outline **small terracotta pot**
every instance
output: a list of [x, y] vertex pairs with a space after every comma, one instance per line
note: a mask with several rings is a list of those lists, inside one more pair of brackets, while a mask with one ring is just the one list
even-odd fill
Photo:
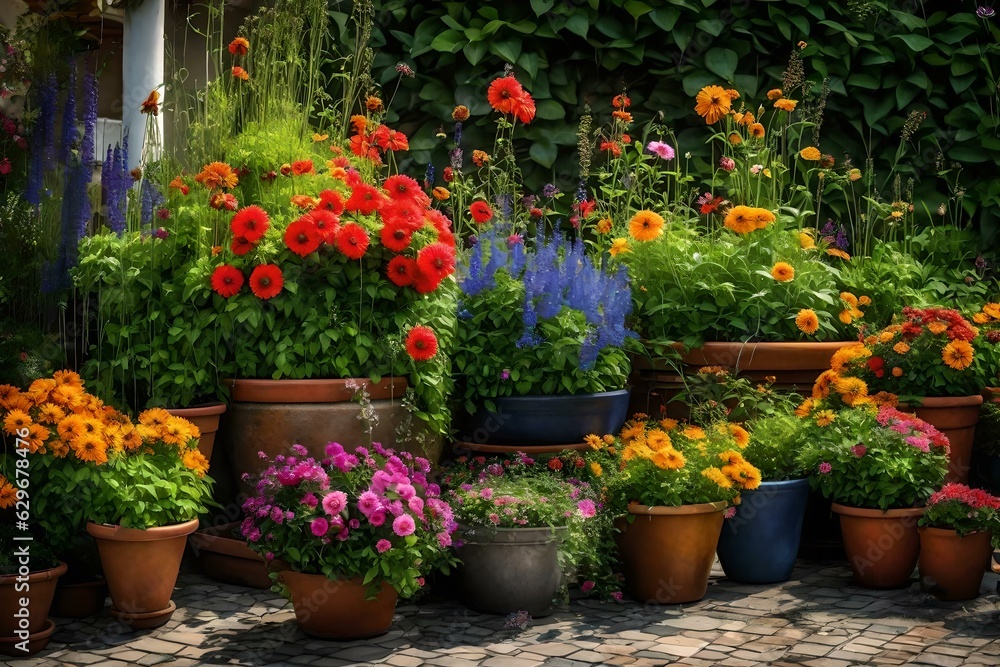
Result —
[[929, 527], [919, 527], [920, 547], [919, 570], [922, 587], [938, 599], [952, 601], [975, 599], [978, 595], [985, 571], [989, 566], [992, 554], [991, 533], [983, 531], [960, 536], [954, 530]]
[[193, 533], [189, 538], [189, 544], [193, 553], [200, 561], [207, 575], [215, 580], [260, 589], [270, 588], [272, 584], [264, 558], [249, 548], [244, 540], [232, 537], [232, 530], [240, 525], [239, 521], [206, 528]]
[[84, 618], [94, 616], [103, 611], [108, 593], [107, 583], [102, 578], [90, 581], [75, 583], [65, 583], [62, 579], [57, 586], [50, 613], [53, 617]]
[[0, 654], [18, 657], [26, 657], [42, 651], [49, 643], [56, 629], [56, 625], [53, 620], [46, 617], [43, 621], [43, 629], [38, 632], [31, 633], [26, 641], [16, 637], [0, 637]]
[[[170, 600], [176, 580], [188, 535], [197, 529], [199, 520], [195, 519], [183, 523], [141, 530], [112, 525], [87, 524], [87, 531], [97, 542], [103, 568], [113, 602], [113, 611], [120, 612], [123, 621], [128, 622], [130, 617], [141, 618], [143, 628], [156, 627], [167, 622], [174, 610]], [[154, 614], [157, 622], [152, 620]]]
[[396, 590], [384, 581], [375, 600], [367, 600], [367, 587], [361, 583], [361, 578], [331, 580], [323, 575], [299, 573], [284, 569], [279, 576], [289, 589], [297, 622], [305, 633], [318, 638], [347, 640], [368, 638], [384, 634], [391, 626], [398, 596]]
[[983, 397], [980, 393], [976, 395], [955, 397], [929, 397], [920, 399], [920, 405], [899, 408], [912, 410], [917, 417], [931, 424], [948, 437], [950, 443], [949, 468], [945, 483], [958, 483], [967, 484], [971, 462], [972, 447]]
[[908, 583], [917, 563], [920, 545], [916, 523], [923, 513], [923, 508], [890, 509], [884, 512], [878, 509], [857, 508], [833, 503], [832, 510], [839, 515], [845, 550], [855, 581], [861, 586], [878, 589], [900, 588]]
[[[20, 582], [22, 590], [18, 590], [18, 575], [0, 575], [0, 638], [14, 637], [18, 630], [26, 630], [32, 634], [41, 633], [47, 626], [47, 619], [55, 592], [57, 581], [68, 569], [64, 562], [53, 568], [30, 572], [24, 582]], [[21, 627], [21, 618], [18, 614], [25, 614], [26, 629]], [[28, 604], [25, 608], [20, 604], [21, 598], [27, 598]]]
[[675, 507], [629, 505], [628, 512], [634, 519], [630, 524], [625, 517], [618, 518], [616, 525], [620, 531], [616, 538], [622, 562], [626, 585], [633, 596], [640, 600], [662, 604], [673, 604], [697, 601], [705, 595], [723, 522], [723, 512], [727, 505], [724, 501]]
[[216, 434], [218, 430], [221, 415], [226, 411], [226, 405], [222, 403], [213, 403], [203, 406], [184, 408], [168, 408], [167, 412], [174, 416], [181, 417], [193, 423], [201, 432], [198, 448], [207, 460], [211, 460]]

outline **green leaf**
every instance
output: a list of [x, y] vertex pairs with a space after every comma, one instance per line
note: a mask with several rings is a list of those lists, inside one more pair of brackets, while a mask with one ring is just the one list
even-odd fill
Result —
[[898, 39], [904, 42], [912, 51], [921, 52], [934, 44], [934, 42], [930, 38], [919, 35], [911, 34], [906, 35], [893, 35], [892, 38]]
[[460, 50], [465, 42], [465, 38], [463, 34], [457, 30], [449, 29], [439, 34], [430, 44], [431, 49], [441, 52], [455, 53]]
[[731, 49], [721, 48], [712, 48], [707, 51], [705, 57], [705, 66], [709, 70], [717, 75], [727, 82], [731, 82], [736, 70], [738, 59], [737, 53]]
[[578, 35], [583, 38], [586, 38], [590, 27], [590, 23], [587, 17], [581, 12], [575, 12], [568, 17], [566, 23], [566, 29], [573, 33]]

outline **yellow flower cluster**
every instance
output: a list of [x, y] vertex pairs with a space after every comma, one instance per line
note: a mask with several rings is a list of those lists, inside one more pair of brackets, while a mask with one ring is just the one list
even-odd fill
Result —
[[744, 235], [756, 230], [765, 228], [776, 220], [774, 213], [767, 209], [738, 205], [730, 209], [724, 218], [724, 226], [739, 234]]
[[[159, 442], [173, 446], [188, 468], [203, 476], [208, 468], [208, 461], [196, 448], [200, 433], [195, 425], [162, 409], [148, 410], [140, 415], [138, 425], [132, 423], [128, 416], [85, 391], [80, 376], [72, 371], [60, 370], [51, 378], [38, 379], [24, 392], [11, 385], [0, 385], [0, 419], [4, 433], [11, 438], [20, 438], [31, 453], [48, 454], [57, 458], [74, 457], [81, 461], [104, 465], [112, 455], [141, 451]], [[0, 498], [4, 497], [1, 485]]]

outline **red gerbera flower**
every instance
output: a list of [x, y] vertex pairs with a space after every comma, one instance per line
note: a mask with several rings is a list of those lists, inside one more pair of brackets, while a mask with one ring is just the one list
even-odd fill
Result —
[[413, 284], [416, 278], [417, 270], [416, 260], [400, 255], [393, 258], [389, 263], [387, 269], [387, 275], [390, 281], [398, 286], [403, 287]]
[[516, 99], [512, 107], [512, 112], [522, 123], [526, 124], [531, 122], [535, 116], [536, 112], [536, 106], [532, 97], [525, 91], [522, 96]]
[[265, 264], [256, 266], [250, 275], [249, 282], [251, 290], [259, 299], [266, 300], [272, 298], [281, 292], [283, 285], [283, 278], [281, 270], [278, 266], [271, 264]]
[[231, 221], [231, 230], [235, 236], [244, 238], [251, 243], [255, 243], [262, 238], [269, 226], [269, 217], [266, 211], [258, 206], [252, 205], [240, 209], [233, 217]]
[[215, 269], [211, 277], [211, 285], [213, 290], [220, 295], [227, 299], [239, 293], [244, 281], [244, 275], [240, 270], [233, 266], [226, 264], [222, 264]]
[[455, 250], [443, 243], [438, 242], [430, 244], [419, 251], [416, 262], [421, 273], [432, 277], [439, 282], [454, 272], [455, 266]]
[[354, 223], [349, 223], [341, 227], [337, 235], [336, 243], [340, 251], [349, 258], [356, 260], [361, 258], [365, 253], [369, 244], [369, 237], [366, 231], [361, 227]]
[[413, 286], [416, 291], [420, 294], [427, 294], [432, 292], [437, 289], [440, 284], [441, 280], [434, 275], [425, 273], [419, 270], [419, 266], [414, 263], [416, 273], [414, 277]]
[[389, 201], [382, 206], [379, 213], [385, 223], [396, 222], [408, 226], [413, 232], [419, 229], [424, 225], [425, 219], [426, 209], [421, 207], [412, 200], [406, 199], [405, 200]]
[[493, 217], [493, 212], [489, 205], [485, 201], [477, 200], [470, 205], [470, 213], [474, 221], [480, 224], [485, 223]]
[[312, 221], [320, 235], [323, 242], [330, 244], [334, 243], [340, 227], [340, 221], [338, 215], [329, 210], [320, 208], [312, 211], [303, 217], [308, 218]]
[[339, 216], [344, 211], [344, 204], [343, 200], [338, 192], [327, 188], [319, 193], [320, 202], [317, 208], [328, 210]]
[[299, 175], [312, 174], [316, 173], [313, 161], [311, 159], [302, 160], [293, 162], [291, 166], [292, 175]]
[[429, 360], [436, 355], [438, 348], [438, 343], [433, 330], [428, 327], [421, 325], [417, 325], [412, 327], [406, 338], [406, 349], [410, 357], [416, 361], [424, 361]]
[[488, 91], [488, 100], [493, 109], [505, 114], [513, 113], [515, 103], [524, 95], [525, 91], [513, 75], [499, 78], [493, 81], [490, 85]]
[[383, 246], [397, 253], [404, 251], [411, 244], [413, 229], [403, 221], [397, 219], [393, 219], [384, 224], [380, 233], [380, 238]]
[[385, 149], [396, 152], [397, 151], [409, 150], [408, 139], [405, 134], [396, 130], [390, 129], [385, 144]]
[[241, 256], [245, 255], [254, 249], [255, 245], [242, 236], [236, 236], [231, 243], [231, 249], [234, 254], [238, 256]]
[[451, 232], [452, 224], [450, 219], [438, 209], [431, 209], [425, 212], [425, 219], [430, 222], [439, 233], [444, 232]]
[[317, 250], [322, 242], [323, 238], [313, 219], [306, 214], [288, 225], [284, 235], [284, 241], [291, 251], [303, 257]]
[[383, 186], [391, 199], [396, 200], [409, 200], [424, 206], [429, 204], [429, 198], [423, 191], [416, 180], [411, 177], [399, 174], [387, 178]]
[[364, 215], [371, 215], [382, 206], [384, 199], [383, 195], [374, 186], [360, 182], [358, 185], [352, 188], [352, 193], [348, 200], [344, 204], [345, 210], [352, 212], [358, 212]]

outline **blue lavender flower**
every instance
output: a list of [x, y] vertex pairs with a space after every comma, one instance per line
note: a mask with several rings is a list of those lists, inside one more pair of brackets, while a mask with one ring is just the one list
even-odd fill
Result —
[[430, 188], [433, 186], [435, 174], [435, 170], [433, 164], [428, 164], [425, 172], [424, 181], [425, 188]]
[[462, 168], [463, 162], [463, 149], [456, 147], [450, 151], [450, 165], [453, 169], [457, 170]]
[[76, 90], [77, 80], [75, 63], [71, 63], [69, 70], [68, 87], [67, 95], [63, 111], [63, 119], [59, 157], [60, 162], [64, 165], [68, 164], [72, 150], [78, 138], [78, 132], [76, 122]]
[[501, 219], [508, 220], [512, 217], [513, 211], [513, 195], [506, 193], [496, 194], [495, 203], [501, 214]]
[[27, 202], [35, 206], [40, 205], [45, 171], [54, 168], [54, 144], [57, 86], [54, 74], [50, 76], [39, 85], [39, 115], [32, 132], [30, 158], [25, 196]]
[[140, 215], [142, 224], [145, 225], [152, 223], [154, 212], [165, 202], [165, 198], [154, 183], [145, 179], [141, 184], [140, 197], [141, 206]]
[[543, 188], [542, 192], [544, 197], [548, 198], [552, 198], [556, 196], [560, 191], [555, 185], [551, 183], [547, 183]]
[[84, 75], [83, 80], [84, 108], [84, 134], [81, 146], [81, 161], [91, 166], [95, 158], [95, 136], [98, 111], [98, 88], [95, 75], [88, 70]]
[[461, 122], [456, 122], [455, 126], [454, 135], [454, 142], [457, 146], [461, 146], [463, 126]]
[[579, 202], [587, 201], [586, 181], [581, 178], [578, 183], [576, 194], [576, 201]]

